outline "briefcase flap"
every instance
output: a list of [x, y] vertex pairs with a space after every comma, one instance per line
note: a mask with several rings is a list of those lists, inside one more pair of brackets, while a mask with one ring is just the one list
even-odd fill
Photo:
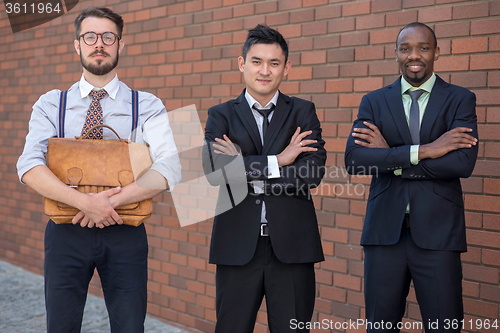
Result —
[[129, 142], [125, 140], [101, 140], [57, 138], [49, 138], [46, 157], [47, 165], [52, 172], [63, 182], [71, 186], [104, 186], [108, 187], [125, 186], [133, 182], [149, 169], [152, 163], [148, 148], [146, 145]]

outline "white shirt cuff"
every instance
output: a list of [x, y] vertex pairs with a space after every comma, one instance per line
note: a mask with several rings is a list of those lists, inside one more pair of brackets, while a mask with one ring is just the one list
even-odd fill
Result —
[[416, 165], [419, 163], [418, 155], [419, 149], [419, 145], [411, 145], [410, 150], [410, 160], [411, 164]]
[[256, 194], [263, 194], [264, 192], [264, 181], [259, 181], [255, 180], [251, 183], [253, 183], [253, 187], [255, 195]]
[[275, 178], [279, 178], [280, 176], [280, 172], [277, 157], [274, 155], [270, 155], [272, 156], [267, 156], [268, 161], [267, 178], [270, 179]]

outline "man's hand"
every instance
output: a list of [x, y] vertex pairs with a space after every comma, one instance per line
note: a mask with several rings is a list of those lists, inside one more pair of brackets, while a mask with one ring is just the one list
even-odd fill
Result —
[[225, 134], [223, 135], [224, 141], [223, 139], [215, 138], [215, 141], [219, 144], [214, 144], [213, 147], [215, 149], [214, 152], [218, 154], [222, 154], [230, 156], [234, 156], [239, 155], [239, 153], [236, 148], [234, 144]]
[[368, 127], [368, 129], [364, 128], [354, 128], [353, 131], [352, 136], [362, 140], [354, 140], [355, 144], [365, 147], [372, 148], [390, 148], [377, 126], [366, 121], [364, 121], [363, 124]]
[[91, 228], [95, 226], [101, 228], [112, 225], [119, 224], [123, 224], [122, 220], [111, 205], [109, 199], [112, 196], [120, 192], [122, 188], [117, 187], [96, 194], [94, 193], [87, 194], [87, 200], [83, 203], [81, 211], [72, 219], [72, 223], [76, 225], [79, 221], [81, 227], [87, 227]]
[[311, 147], [306, 146], [317, 142], [317, 140], [302, 140], [313, 132], [310, 130], [300, 133], [300, 127], [298, 127], [293, 135], [289, 144], [281, 153], [277, 155], [278, 164], [280, 167], [292, 164], [299, 155], [304, 152], [317, 151], [317, 148]]
[[433, 159], [441, 157], [452, 151], [465, 148], [470, 148], [476, 145], [478, 141], [476, 138], [467, 133], [472, 132], [472, 129], [464, 127], [458, 127], [446, 132], [433, 142], [423, 145], [419, 147], [418, 160], [429, 158]]

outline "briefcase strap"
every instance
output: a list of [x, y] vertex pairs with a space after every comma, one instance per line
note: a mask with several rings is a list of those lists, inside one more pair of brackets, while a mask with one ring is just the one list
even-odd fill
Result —
[[[131, 141], [136, 142], [136, 131], [138, 123], [139, 113], [139, 104], [138, 91], [131, 90], [132, 96], [132, 120], [131, 137]], [[58, 137], [64, 138], [65, 128], [65, 118], [66, 112], [67, 96], [68, 90], [61, 92], [60, 96], [59, 113], [59, 133]]]

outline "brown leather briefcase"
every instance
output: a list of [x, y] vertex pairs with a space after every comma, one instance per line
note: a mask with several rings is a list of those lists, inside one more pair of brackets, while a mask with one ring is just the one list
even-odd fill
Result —
[[[152, 161], [147, 146], [119, 138], [118, 134], [110, 127], [106, 125], [96, 125], [87, 132], [90, 133], [95, 127], [106, 127], [113, 131], [120, 140], [95, 140], [78, 137], [74, 139], [66, 138], [49, 138], [46, 157], [47, 166], [62, 182], [84, 193], [98, 193], [119, 186], [123, 187], [133, 182], [151, 167]], [[153, 204], [151, 198], [142, 201], [121, 206], [115, 209], [125, 224], [136, 226], [140, 225], [144, 220], [151, 216]], [[56, 223], [69, 223], [79, 210], [66, 204], [45, 198], [44, 203], [44, 213]]]

